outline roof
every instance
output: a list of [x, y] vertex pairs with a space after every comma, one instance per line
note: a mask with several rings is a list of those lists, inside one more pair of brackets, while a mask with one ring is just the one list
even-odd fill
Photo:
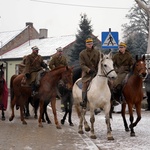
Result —
[[12, 31], [8, 31], [0, 32], [0, 41], [1, 43], [0, 48], [4, 45], [6, 44], [13, 39], [25, 29], [21, 29], [21, 30]]
[[76, 36], [74, 35], [66, 35], [68, 36], [52, 37], [51, 37], [43, 39], [37, 39], [31, 40], [25, 43], [17, 48], [14, 49], [2, 55], [1, 56], [2, 59], [20, 58], [22, 58], [22, 57], [31, 53], [31, 47], [36, 46], [39, 48], [39, 54], [42, 56], [50, 56], [54, 54], [55, 52], [56, 54], [56, 48], [60, 47], [64, 48], [65, 47], [72, 42], [74, 42], [76, 38]]

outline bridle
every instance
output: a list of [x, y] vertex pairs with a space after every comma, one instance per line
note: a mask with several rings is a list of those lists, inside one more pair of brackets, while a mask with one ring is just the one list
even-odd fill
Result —
[[[103, 64], [104, 59], [102, 59], [101, 62], [101, 66], [103, 74], [104, 75], [99, 75], [97, 76], [109, 78], [108, 75], [115, 70], [113, 69], [111, 69], [111, 70], [107, 72]], [[106, 57], [106, 59], [107, 59], [107, 58]]]

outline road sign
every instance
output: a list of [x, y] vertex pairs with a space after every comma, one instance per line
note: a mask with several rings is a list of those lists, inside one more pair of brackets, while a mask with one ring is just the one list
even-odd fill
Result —
[[118, 49], [118, 32], [102, 32], [102, 48], [107, 49]]

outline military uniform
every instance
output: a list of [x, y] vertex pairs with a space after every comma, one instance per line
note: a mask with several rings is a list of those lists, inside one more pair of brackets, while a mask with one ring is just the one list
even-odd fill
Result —
[[118, 52], [118, 53], [114, 55], [113, 60], [115, 70], [117, 74], [117, 77], [115, 81], [114, 82], [114, 87], [116, 87], [120, 84], [121, 85], [123, 80], [128, 73], [129, 73], [130, 69], [133, 64], [133, 60], [131, 54], [126, 50], [124, 54], [123, 54], [120, 52]]
[[119, 52], [118, 52], [114, 55], [113, 60], [114, 68], [117, 74], [117, 78], [114, 80], [113, 87], [111, 90], [112, 95], [112, 99], [116, 104], [116, 99], [119, 102], [123, 101], [124, 98], [122, 94], [123, 82], [123, 81], [128, 73], [129, 73], [131, 68], [133, 64], [133, 59], [131, 55], [128, 50], [126, 50], [127, 45], [125, 43], [121, 42], [119, 45]]
[[60, 66], [67, 66], [67, 62], [66, 58], [62, 55], [60, 56], [56, 54], [56, 55], [53, 56], [52, 59], [49, 64], [49, 68], [52, 69], [53, 69]]
[[41, 56], [36, 53], [32, 52], [31, 54], [26, 57], [26, 65], [24, 71], [25, 74], [29, 74], [32, 76], [26, 80], [26, 83], [30, 85], [31, 83], [35, 81], [37, 74], [41, 69], [42, 71], [42, 67], [44, 67], [43, 64], [44, 64], [43, 59]]
[[87, 89], [89, 84], [92, 79], [96, 74], [98, 70], [98, 66], [100, 58], [100, 52], [98, 50], [94, 49], [93, 44], [93, 39], [89, 38], [87, 38], [86, 41], [86, 49], [82, 50], [79, 55], [79, 60], [82, 71], [82, 102], [80, 104], [84, 109], [86, 108], [87, 100]]

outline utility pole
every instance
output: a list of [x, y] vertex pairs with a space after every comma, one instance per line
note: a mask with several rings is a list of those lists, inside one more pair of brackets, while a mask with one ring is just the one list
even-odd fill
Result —
[[148, 36], [148, 40], [147, 53], [150, 53], [150, 5], [147, 5], [140, 0], [135, 0], [140, 8], [145, 10], [147, 12], [149, 19], [149, 25]]

